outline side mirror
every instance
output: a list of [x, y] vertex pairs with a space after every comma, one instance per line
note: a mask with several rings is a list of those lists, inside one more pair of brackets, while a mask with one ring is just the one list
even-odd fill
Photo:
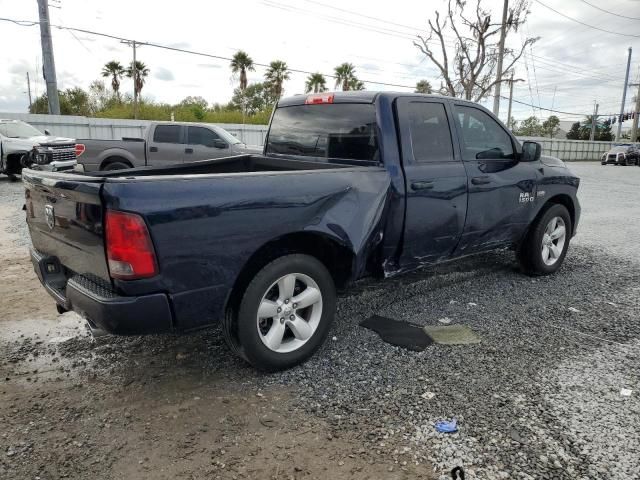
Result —
[[228, 144], [223, 140], [219, 139], [217, 139], [213, 141], [213, 147], [220, 149], [224, 149], [228, 148]]
[[48, 136], [51, 135], [50, 131], [47, 129], [45, 129], [44, 132], [44, 134]]
[[530, 141], [525, 141], [522, 145], [522, 153], [520, 159], [524, 162], [531, 162], [540, 160], [542, 148], [540, 144], [536, 142]]
[[500, 159], [504, 158], [504, 153], [502, 149], [498, 148], [493, 148], [491, 149], [479, 152], [476, 155], [476, 159]]

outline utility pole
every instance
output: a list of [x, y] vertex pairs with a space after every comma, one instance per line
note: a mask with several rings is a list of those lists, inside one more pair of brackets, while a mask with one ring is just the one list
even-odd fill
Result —
[[626, 96], [628, 85], [629, 76], [631, 59], [632, 53], [632, 49], [630, 46], [628, 49], [628, 58], [626, 72], [625, 80], [620, 111], [620, 115], [618, 119], [618, 124], [616, 137], [616, 141], [619, 141], [621, 136], [622, 117], [624, 113], [624, 109], [626, 100]]
[[636, 99], [631, 132], [631, 142], [639, 142], [638, 135], [638, 126], [640, 114], [640, 83], [636, 84], [629, 84], [630, 87], [634, 86], [638, 86], [638, 91], [636, 95]]
[[592, 116], [591, 128], [590, 137], [590, 141], [594, 141], [595, 133], [597, 125], [597, 118], [598, 114], [599, 104], [595, 103], [594, 109], [594, 113]]
[[55, 66], [50, 26], [48, 0], [37, 0], [40, 24], [41, 41], [41, 45], [43, 56], [44, 79], [46, 83], [47, 91], [47, 95], [49, 106], [49, 114], [60, 115], [60, 109]]
[[26, 72], [27, 84], [28, 89], [29, 107], [29, 111], [31, 111], [32, 104], [32, 100], [31, 89], [29, 72]]
[[138, 119], [138, 99], [137, 76], [136, 52], [136, 44], [135, 39], [132, 43], [133, 51], [133, 56], [132, 73], [134, 85], [134, 119]]
[[509, 102], [508, 106], [507, 127], [511, 130], [513, 129], [510, 125], [512, 109], [513, 91], [513, 84], [514, 82], [513, 77], [514, 75], [512, 71], [510, 81], [509, 80], [510, 87]]
[[137, 42], [134, 40], [122, 40], [121, 43], [125, 44], [133, 48], [133, 61], [131, 67], [131, 74], [133, 81], [134, 87], [133, 110], [134, 119], [138, 119], [138, 98], [137, 79], [136, 50]]
[[494, 115], [499, 116], [500, 103], [501, 86], [503, 62], [505, 38], [506, 36], [506, 27], [508, 11], [508, 0], [504, 0], [502, 19], [501, 31], [498, 49], [497, 70], [493, 110]]

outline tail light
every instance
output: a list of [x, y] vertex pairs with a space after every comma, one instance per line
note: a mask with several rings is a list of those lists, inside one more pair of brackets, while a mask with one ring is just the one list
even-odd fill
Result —
[[84, 144], [76, 144], [75, 147], [75, 153], [76, 157], [78, 157], [82, 155], [85, 151], [86, 148]]
[[112, 278], [125, 279], [129, 280], [152, 277], [158, 274], [157, 262], [152, 242], [146, 225], [142, 217], [135, 214], [110, 210], [106, 210], [105, 224], [106, 247], [109, 270]]
[[312, 94], [307, 96], [305, 100], [305, 104], [332, 104], [334, 101], [334, 93], [320, 93], [318, 94]]

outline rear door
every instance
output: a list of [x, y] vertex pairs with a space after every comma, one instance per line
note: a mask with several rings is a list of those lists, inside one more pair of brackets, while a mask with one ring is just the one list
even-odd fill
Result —
[[185, 161], [201, 160], [218, 158], [230, 155], [229, 150], [230, 145], [215, 132], [211, 129], [203, 126], [187, 126], [187, 143], [185, 151]]
[[462, 254], [489, 249], [519, 241], [526, 228], [531, 220], [536, 192], [536, 164], [529, 162], [519, 162], [518, 149], [513, 138], [497, 120], [484, 110], [468, 104], [454, 103], [453, 110], [459, 141], [460, 152], [469, 178], [468, 189], [469, 193], [467, 219], [462, 238], [458, 247], [458, 253]]
[[467, 179], [465, 169], [458, 152], [454, 147], [455, 135], [451, 123], [450, 109], [446, 101], [424, 97], [402, 97], [397, 100], [396, 107], [401, 139], [402, 159], [406, 182], [406, 208], [403, 250], [400, 261], [403, 266], [434, 262], [452, 255], [463, 230], [467, 206]]
[[152, 128], [154, 129], [148, 137], [147, 146], [147, 164], [155, 166], [165, 166], [175, 164], [183, 163], [185, 156], [185, 129], [183, 125], [169, 124], [159, 124]]

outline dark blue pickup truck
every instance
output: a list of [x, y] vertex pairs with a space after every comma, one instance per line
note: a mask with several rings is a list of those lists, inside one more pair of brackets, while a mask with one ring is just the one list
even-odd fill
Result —
[[74, 310], [86, 318], [91, 328], [122, 335], [194, 330], [220, 322], [229, 347], [258, 368], [272, 370], [290, 367], [307, 359], [325, 341], [334, 315], [337, 289], [344, 289], [351, 281], [369, 275], [388, 277], [438, 262], [498, 248], [513, 247], [525, 274], [542, 275], [555, 272], [563, 261], [581, 213], [576, 195], [579, 181], [560, 160], [541, 156], [540, 145], [529, 141], [522, 145], [491, 113], [477, 104], [446, 97], [382, 92], [337, 92], [285, 98], [275, 108], [263, 155], [243, 155], [177, 165], [85, 174], [24, 171], [27, 215], [33, 245], [32, 260], [40, 280], [62, 310]]

